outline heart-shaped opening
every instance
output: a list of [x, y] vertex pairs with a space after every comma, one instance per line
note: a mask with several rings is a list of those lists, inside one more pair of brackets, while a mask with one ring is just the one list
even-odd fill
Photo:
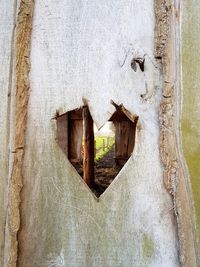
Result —
[[112, 103], [116, 109], [116, 110], [105, 125], [99, 131], [94, 123], [88, 107], [86, 104], [80, 108], [73, 110], [61, 115], [57, 114], [57, 140], [59, 145], [67, 157], [78, 173], [96, 196], [99, 197], [108, 187], [112, 182], [123, 167], [131, 155], [134, 149], [135, 143], [136, 128], [138, 117], [133, 115], [121, 105], [116, 105], [113, 101]]

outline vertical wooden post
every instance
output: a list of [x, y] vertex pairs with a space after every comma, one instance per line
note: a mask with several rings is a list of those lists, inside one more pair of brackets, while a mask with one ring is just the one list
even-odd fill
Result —
[[89, 110], [87, 106], [83, 107], [83, 123], [84, 143], [84, 149], [83, 168], [83, 178], [86, 183], [90, 188], [94, 186], [94, 137], [93, 124], [93, 120], [90, 114]]
[[96, 158], [96, 151], [97, 153], [96, 148], [96, 140], [94, 140], [94, 158]]

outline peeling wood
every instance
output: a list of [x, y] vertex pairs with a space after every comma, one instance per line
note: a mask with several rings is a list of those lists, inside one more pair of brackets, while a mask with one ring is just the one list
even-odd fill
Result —
[[165, 53], [165, 49], [167, 40], [168, 40], [169, 28], [169, 13], [168, 15], [170, 0], [164, 0], [158, 1], [160, 0], [155, 0], [155, 15], [156, 19], [155, 28], [155, 51], [154, 51], [156, 59], [157, 58], [162, 58]]
[[17, 236], [18, 231], [20, 227], [20, 192], [22, 188], [23, 184], [22, 169], [24, 150], [25, 142], [25, 134], [27, 118], [27, 114], [29, 94], [29, 81], [28, 76], [30, 69], [29, 52], [30, 54], [30, 38], [32, 25], [33, 5], [33, 0], [25, 0], [21, 2], [19, 8], [19, 12], [17, 20], [16, 30], [15, 49], [15, 60], [16, 64], [15, 68], [16, 78], [15, 111], [15, 127], [14, 125], [15, 139], [14, 144], [15, 148], [14, 159], [13, 163], [9, 189], [8, 220], [7, 218], [10, 237], [9, 252], [8, 266], [11, 267], [16, 266], [17, 262], [18, 245]]
[[175, 44], [176, 36], [176, 18], [175, 1], [169, 0], [156, 0], [155, 3], [156, 27], [155, 32], [155, 57], [161, 59], [162, 59], [163, 73], [163, 97], [160, 109], [160, 154], [164, 169], [164, 183], [167, 190], [172, 196], [174, 204], [174, 210], [177, 222], [177, 227], [179, 242], [179, 257], [181, 266], [185, 267], [192, 266], [197, 266], [196, 262], [195, 245], [195, 239], [193, 231], [192, 210], [189, 198], [189, 193], [187, 190], [187, 181], [188, 177], [184, 174], [183, 167], [179, 154], [178, 146], [176, 125], [177, 121], [176, 114], [177, 109], [176, 105], [177, 101], [176, 96], [177, 87], [176, 80], [177, 79], [176, 74], [177, 65], [176, 56], [176, 42]]

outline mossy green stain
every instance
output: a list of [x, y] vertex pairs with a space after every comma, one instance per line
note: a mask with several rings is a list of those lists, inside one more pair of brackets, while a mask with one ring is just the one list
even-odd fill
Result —
[[189, 172], [195, 207], [196, 213], [198, 233], [200, 239], [200, 169], [199, 165], [200, 159], [200, 90], [199, 86], [200, 82], [200, 56], [199, 52], [200, 36], [200, 19], [199, 15], [200, 9], [200, 2], [196, 0], [186, 0], [183, 8], [182, 23], [182, 68], [183, 102], [181, 124], [182, 136], [182, 140], [183, 150]]
[[152, 257], [154, 253], [154, 242], [152, 238], [148, 235], [147, 234], [143, 234], [142, 245], [143, 258], [146, 259], [148, 259]]

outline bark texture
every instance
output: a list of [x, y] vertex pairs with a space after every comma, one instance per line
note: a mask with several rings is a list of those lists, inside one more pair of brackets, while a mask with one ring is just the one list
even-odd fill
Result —
[[160, 58], [163, 66], [163, 87], [162, 96], [163, 96], [160, 108], [160, 153], [162, 162], [164, 166], [164, 183], [166, 188], [173, 198], [174, 206], [174, 212], [176, 217], [179, 242], [180, 260], [181, 266], [197, 266], [195, 248], [194, 225], [192, 213], [192, 204], [190, 198], [190, 192], [188, 189], [188, 178], [184, 172], [183, 165], [180, 155], [180, 149], [177, 136], [179, 135], [178, 128], [178, 117], [180, 99], [177, 100], [179, 90], [178, 85], [179, 75], [178, 71], [179, 61], [177, 48], [180, 44], [179, 27], [179, 16], [180, 10], [177, 4], [178, 1], [170, 0], [156, 0], [155, 3], [156, 25], [155, 38], [155, 57]]
[[15, 63], [16, 61], [15, 70], [16, 75], [15, 112], [14, 140], [14, 145], [15, 149], [11, 152], [14, 153], [14, 159], [12, 167], [11, 165], [12, 171], [10, 180], [9, 191], [8, 218], [7, 220], [8, 224], [9, 238], [9, 242], [8, 246], [9, 252], [8, 265], [6, 266], [12, 267], [16, 266], [17, 260], [17, 254], [18, 246], [17, 235], [20, 225], [20, 193], [23, 183], [22, 167], [25, 143], [25, 134], [27, 118], [27, 111], [29, 95], [29, 81], [28, 76], [30, 69], [29, 53], [30, 53], [30, 39], [32, 24], [33, 4], [33, 0], [26, 0], [20, 2], [19, 12], [17, 22], [16, 28], [15, 51]]

